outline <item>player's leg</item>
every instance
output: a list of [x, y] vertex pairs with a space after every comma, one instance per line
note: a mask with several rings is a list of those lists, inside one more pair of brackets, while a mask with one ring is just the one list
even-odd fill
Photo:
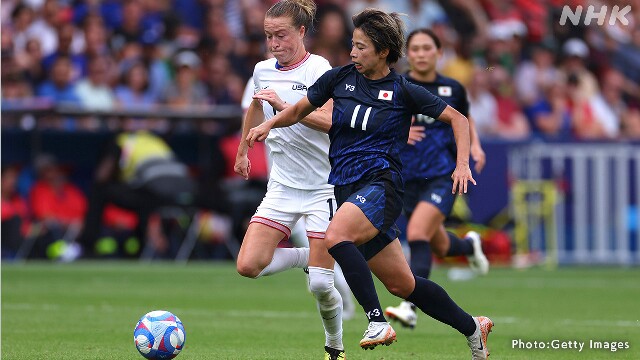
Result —
[[246, 233], [239, 252], [237, 262], [237, 270], [240, 275], [252, 278], [256, 278], [273, 274], [292, 268], [302, 268], [307, 266], [309, 253], [308, 248], [277, 248], [278, 243], [286, 236], [283, 230], [273, 228], [273, 227], [260, 223], [252, 222], [249, 226]]
[[449, 325], [467, 337], [468, 342], [472, 352], [472, 359], [485, 359], [488, 354], [486, 347], [486, 338], [493, 324], [487, 317], [474, 318], [459, 307], [449, 296], [444, 289], [432, 281], [413, 275], [405, 259], [399, 241], [396, 239], [368, 261], [369, 267], [391, 293], [413, 303], [426, 314], [437, 320]]
[[[447, 194], [445, 189], [434, 188], [434, 180], [415, 180], [406, 182], [403, 209], [409, 220], [407, 226], [407, 239], [410, 250], [410, 268], [415, 275], [425, 278], [429, 278], [432, 266], [432, 240], [445, 219], [445, 216], [441, 208], [444, 204], [454, 202], [447, 197], [454, 197], [450, 193], [450, 186]], [[415, 305], [407, 301], [403, 301], [397, 306], [390, 306], [385, 309], [385, 315], [392, 319], [400, 322], [402, 326], [413, 328], [417, 325], [417, 315]]]
[[339, 358], [339, 356], [344, 357], [344, 348], [342, 340], [342, 317], [343, 307], [341, 294], [339, 293], [334, 284], [335, 275], [333, 269], [335, 261], [328, 253], [326, 247], [323, 242], [325, 238], [320, 238], [318, 232], [314, 232], [318, 237], [309, 236], [310, 246], [310, 251], [308, 271], [309, 271], [309, 288], [316, 299], [319, 312], [321, 316], [325, 332], [325, 353], [332, 357]]
[[436, 234], [445, 219], [445, 215], [434, 205], [424, 201], [420, 201], [414, 209], [407, 225], [407, 239], [411, 250], [410, 259], [410, 265], [411, 269], [415, 275], [425, 278], [429, 278], [432, 265], [432, 250]]
[[477, 273], [485, 276], [489, 270], [489, 262], [482, 249], [481, 240], [479, 234], [474, 231], [469, 231], [462, 240], [456, 234], [446, 231], [444, 225], [441, 225], [433, 238], [432, 245], [432, 249], [437, 257], [460, 256], [466, 256], [469, 262], [470, 267]]
[[252, 218], [244, 238], [237, 260], [237, 271], [244, 276], [254, 278], [269, 275], [292, 268], [302, 268], [308, 266], [309, 248], [277, 248], [278, 243], [291, 235], [291, 228], [301, 216], [297, 212], [300, 194], [296, 190], [275, 182], [270, 182], [265, 197]]
[[325, 241], [330, 253], [336, 261], [341, 266], [348, 284], [357, 300], [364, 310], [369, 322], [368, 328], [363, 338], [360, 342], [360, 346], [366, 349], [374, 348], [378, 345], [388, 345], [395, 341], [396, 334], [383, 315], [380, 303], [375, 288], [372, 276], [365, 258], [356, 246], [373, 238], [379, 231], [369, 221], [360, 208], [349, 202], [345, 202], [340, 207], [328, 228]]

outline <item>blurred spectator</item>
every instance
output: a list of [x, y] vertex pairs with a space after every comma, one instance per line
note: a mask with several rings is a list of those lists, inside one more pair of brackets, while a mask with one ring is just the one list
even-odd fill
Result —
[[42, 64], [43, 57], [39, 41], [36, 39], [28, 39], [25, 50], [19, 54], [16, 54], [16, 60], [33, 87], [45, 80], [47, 72], [46, 73]]
[[571, 135], [571, 130], [572, 120], [567, 89], [567, 84], [563, 78], [560, 78], [555, 81], [543, 89], [543, 96], [533, 103], [527, 110], [528, 116], [531, 122], [533, 135], [539, 138], [546, 139], [569, 139]]
[[397, 12], [409, 15], [407, 20], [406, 18], [407, 33], [422, 27], [431, 28], [436, 21], [442, 21], [447, 18], [446, 13], [436, 0], [385, 0], [386, 6], [393, 9]]
[[87, 62], [86, 57], [82, 54], [74, 53], [71, 48], [72, 42], [76, 28], [72, 23], [64, 23], [58, 30], [57, 41], [58, 45], [55, 51], [43, 59], [43, 65], [45, 72], [49, 72], [56, 61], [59, 57], [66, 57], [70, 59], [72, 64], [71, 75], [72, 81], [76, 81], [86, 74]]
[[[30, 202], [34, 220], [40, 222], [44, 227], [45, 231], [40, 237], [39, 242], [46, 247], [47, 256], [51, 258], [58, 258], [62, 256], [66, 249], [64, 245], [73, 243], [82, 228], [82, 220], [87, 209], [87, 201], [81, 190], [67, 180], [67, 176], [52, 155], [42, 154], [35, 159], [34, 164], [37, 176], [37, 180], [30, 192]], [[72, 252], [78, 250], [74, 248]]]
[[148, 71], [142, 62], [136, 59], [125, 61], [122, 65], [122, 72], [120, 84], [115, 91], [117, 102], [119, 106], [129, 108], [138, 109], [142, 108], [146, 109], [151, 108], [157, 103], [157, 99], [149, 90]]
[[497, 104], [497, 116], [498, 122], [497, 127], [497, 131], [507, 131], [508, 135], [517, 138], [521, 138], [526, 137], [529, 133], [529, 129], [526, 118], [523, 113], [521, 108], [515, 98], [515, 94], [513, 82], [511, 77], [506, 69], [498, 66], [489, 69], [489, 80], [492, 92]]
[[[211, 96], [210, 102], [214, 104], [240, 104], [245, 84], [237, 75], [230, 73], [229, 69], [231, 68], [229, 60], [223, 54], [216, 54], [211, 57], [208, 64], [206, 64], [206, 84], [208, 88], [209, 95]], [[232, 81], [234, 88], [230, 87]]]
[[594, 97], [590, 103], [595, 119], [602, 125], [605, 138], [613, 139], [618, 137], [620, 132], [621, 118], [626, 117], [628, 110], [623, 98], [623, 92], [625, 80], [622, 74], [616, 70], [612, 69], [604, 74], [602, 81], [602, 92]]
[[98, 55], [89, 60], [88, 77], [80, 81], [76, 86], [75, 90], [77, 95], [80, 99], [80, 103], [85, 109], [107, 111], [114, 108], [116, 100], [114, 92], [109, 83], [109, 61], [103, 56]]
[[317, 16], [318, 23], [316, 32], [313, 37], [313, 44], [309, 51], [327, 59], [332, 66], [341, 66], [350, 63], [351, 33], [347, 21], [342, 10], [335, 6], [326, 6], [319, 9]]
[[567, 78], [575, 76], [577, 80], [578, 94], [582, 99], [588, 99], [594, 97], [599, 91], [597, 80], [593, 74], [587, 69], [585, 62], [589, 55], [589, 49], [587, 45], [582, 39], [572, 38], [562, 45], [563, 56], [562, 65], [562, 70]]
[[207, 94], [205, 86], [198, 78], [198, 73], [200, 69], [200, 60], [194, 52], [190, 51], [182, 51], [177, 54], [174, 59], [175, 81], [170, 83], [165, 90], [163, 97], [165, 103], [177, 108], [196, 108], [207, 104]]
[[17, 183], [19, 171], [18, 167], [14, 166], [3, 166], [1, 172], [1, 179], [0, 184], [1, 190], [0, 194], [1, 198], [1, 225], [2, 251], [2, 258], [13, 257], [19, 249], [27, 234], [29, 225], [29, 214], [26, 200], [17, 192]]
[[57, 104], [63, 103], [72, 104], [80, 104], [80, 99], [76, 93], [74, 84], [72, 78], [72, 70], [73, 66], [70, 58], [66, 56], [57, 57], [52, 66], [50, 79], [42, 84], [37, 90], [37, 95], [48, 98], [55, 102]]
[[530, 105], [542, 96], [543, 89], [547, 88], [552, 82], [556, 81], [561, 74], [554, 64], [554, 45], [548, 42], [543, 42], [533, 46], [531, 60], [520, 63], [516, 71], [514, 78], [518, 97], [522, 105], [526, 107]]
[[[28, 29], [28, 38], [36, 38], [40, 40], [43, 54], [45, 57], [55, 52], [58, 47], [58, 39], [57, 30], [66, 22], [70, 21], [72, 13], [71, 9], [63, 7], [61, 2], [57, 0], [46, 0], [42, 7], [42, 17], [33, 22]], [[72, 53], [75, 54], [82, 52], [84, 48], [84, 38], [79, 30], [73, 32], [70, 48]]]
[[511, 121], [503, 121], [504, 119], [499, 117], [498, 103], [494, 95], [490, 92], [489, 79], [490, 70], [478, 67], [476, 67], [473, 78], [470, 84], [467, 88], [470, 106], [469, 111], [475, 122], [479, 135], [483, 138], [500, 138], [508, 140], [520, 140], [529, 136], [529, 126], [523, 117], [517, 115], [510, 117]]
[[13, 9], [11, 16], [11, 21], [12, 33], [14, 48], [17, 54], [23, 52], [29, 39], [28, 29], [35, 19], [35, 15], [34, 10], [20, 1]]
[[87, 57], [108, 55], [110, 52], [108, 45], [108, 34], [102, 17], [97, 14], [88, 14], [84, 19], [83, 26], [83, 30], [86, 43], [85, 50], [85, 54]]

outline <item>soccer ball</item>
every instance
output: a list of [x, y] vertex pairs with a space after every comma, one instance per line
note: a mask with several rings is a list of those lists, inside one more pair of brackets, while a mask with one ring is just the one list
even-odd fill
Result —
[[180, 353], [184, 345], [186, 338], [185, 330], [182, 323], [179, 318], [170, 312], [162, 310], [156, 310], [148, 313], [141, 317], [134, 330], [134, 342], [141, 355], [148, 359], [158, 360], [161, 359], [172, 359]]

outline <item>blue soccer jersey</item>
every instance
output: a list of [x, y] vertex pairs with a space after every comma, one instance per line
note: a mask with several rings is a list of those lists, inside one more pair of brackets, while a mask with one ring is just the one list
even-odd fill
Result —
[[357, 71], [354, 65], [348, 65], [330, 70], [323, 74], [307, 92], [307, 98], [313, 106], [320, 107], [332, 97], [333, 102], [332, 126], [329, 133], [331, 143], [329, 153], [331, 168], [328, 182], [335, 185], [346, 185], [354, 182], [367, 174], [386, 169], [390, 169], [401, 173], [402, 167], [400, 152], [406, 144], [412, 115], [418, 113], [438, 118], [448, 104], [422, 87], [411, 83], [393, 70], [385, 78], [370, 81]]
[[[403, 171], [403, 177], [405, 181], [432, 178], [452, 174], [456, 166], [456, 158], [457, 150], [452, 125], [438, 121], [428, 114], [421, 113], [417, 115], [415, 125], [425, 126], [425, 138], [414, 145], [405, 145], [401, 152], [401, 158], [404, 166]], [[462, 114], [468, 117], [469, 105], [465, 88], [456, 80], [437, 74], [435, 81], [427, 83], [420, 82], [406, 75], [407, 80], [426, 89], [443, 100]]]

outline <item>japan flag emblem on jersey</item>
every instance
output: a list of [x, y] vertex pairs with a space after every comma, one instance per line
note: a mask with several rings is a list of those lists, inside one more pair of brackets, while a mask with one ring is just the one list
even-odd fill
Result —
[[451, 96], [452, 94], [452, 88], [449, 86], [442, 86], [438, 87], [438, 95], [441, 96]]
[[393, 91], [390, 91], [380, 90], [378, 97], [378, 99], [384, 100], [391, 101], [393, 96]]

